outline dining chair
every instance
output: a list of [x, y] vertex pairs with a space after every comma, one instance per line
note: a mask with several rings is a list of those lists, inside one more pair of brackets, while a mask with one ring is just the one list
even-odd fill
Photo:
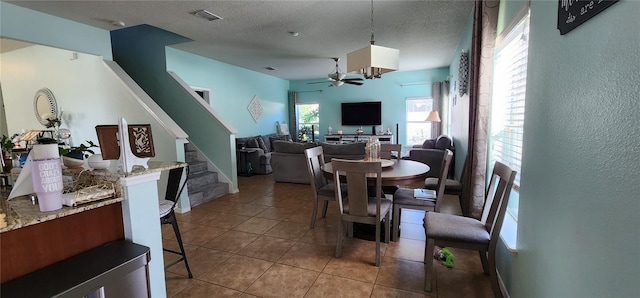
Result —
[[397, 154], [394, 159], [400, 159], [401, 157], [402, 144], [395, 144], [383, 143], [381, 144], [380, 145], [380, 158], [383, 159], [392, 159], [393, 157], [393, 152], [396, 152]]
[[[336, 247], [336, 258], [340, 258], [342, 253], [342, 246], [344, 238], [344, 224], [347, 223], [348, 230], [348, 234], [351, 238], [353, 234], [352, 225], [353, 222], [375, 225], [376, 253], [375, 262], [375, 266], [380, 266], [380, 236], [382, 221], [384, 218], [385, 228], [385, 243], [389, 243], [390, 235], [390, 213], [392, 201], [383, 196], [381, 187], [382, 183], [381, 175], [382, 169], [380, 161], [358, 161], [338, 159], [333, 158], [332, 161], [335, 189], [335, 194], [340, 212], [340, 217], [338, 229], [338, 237]], [[368, 191], [368, 182], [371, 178], [375, 179], [375, 192], [374, 197], [370, 197]], [[348, 187], [346, 197], [341, 190], [344, 186], [345, 181]]]
[[[447, 194], [460, 196], [462, 194], [463, 184], [462, 179], [464, 179], [467, 170], [466, 165], [466, 160], [462, 169], [461, 180], [451, 179], [446, 179], [444, 193]], [[424, 188], [427, 189], [436, 190], [439, 179], [435, 177], [427, 177], [425, 180], [425, 184]]]
[[446, 149], [445, 154], [440, 169], [440, 176], [439, 176], [436, 190], [424, 190], [423, 194], [420, 198], [416, 198], [414, 189], [401, 188], [396, 191], [393, 196], [393, 240], [397, 242], [399, 238], [400, 212], [400, 208], [413, 209], [427, 211], [433, 211], [438, 212], [445, 193], [444, 190], [446, 178], [453, 154], [450, 150]]
[[[318, 210], [318, 204], [321, 200], [323, 203], [322, 219], [326, 217], [327, 210], [329, 201], [335, 201], [335, 188], [333, 183], [329, 183], [323, 176], [322, 168], [325, 164], [324, 160], [323, 147], [319, 146], [304, 150], [313, 194], [313, 207], [310, 227], [314, 229]], [[346, 192], [346, 186], [344, 190]]]
[[[397, 160], [401, 159], [402, 149], [402, 144], [397, 144], [381, 143], [380, 146], [380, 158], [390, 160], [394, 158], [393, 152], [397, 152], [395, 158]], [[392, 195], [400, 187], [396, 186], [383, 186], [383, 193]]]
[[425, 213], [424, 225], [426, 241], [424, 261], [425, 265], [425, 281], [424, 285], [425, 291], [431, 291], [431, 283], [433, 267], [433, 254], [435, 246], [446, 247], [454, 247], [479, 251], [481, 260], [485, 274], [489, 274], [495, 297], [502, 297], [497, 277], [495, 257], [496, 248], [506, 209], [516, 173], [511, 168], [499, 162], [495, 162], [490, 182], [485, 194], [485, 200], [482, 215], [480, 219], [448, 214], [429, 212]]
[[189, 171], [188, 165], [185, 169], [185, 178], [181, 186], [180, 181], [182, 177], [183, 168], [176, 168], [169, 170], [169, 174], [165, 196], [165, 199], [159, 201], [160, 217], [160, 224], [171, 224], [177, 240], [180, 250], [180, 252], [165, 248], [162, 250], [182, 256], [179, 259], [165, 266], [165, 270], [183, 260], [189, 277], [189, 278], [193, 278], [187, 259], [174, 210], [182, 192], [187, 182]]

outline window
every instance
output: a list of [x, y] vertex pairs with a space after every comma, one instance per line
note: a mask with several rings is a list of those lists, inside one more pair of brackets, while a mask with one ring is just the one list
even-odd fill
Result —
[[521, 168], [524, 119], [528, 52], [528, 13], [504, 38], [497, 46], [495, 59], [491, 117], [490, 124], [490, 138], [489, 165], [493, 165], [497, 160], [516, 170], [517, 174], [507, 208], [507, 212], [517, 221], [519, 201], [519, 193]]
[[313, 142], [317, 141], [319, 134], [319, 104], [296, 104], [297, 129], [298, 141]]
[[407, 140], [407, 145], [415, 145], [422, 144], [427, 139], [431, 139], [431, 122], [425, 121], [428, 115], [433, 109], [433, 99], [425, 97], [418, 97], [414, 98], [406, 98]]

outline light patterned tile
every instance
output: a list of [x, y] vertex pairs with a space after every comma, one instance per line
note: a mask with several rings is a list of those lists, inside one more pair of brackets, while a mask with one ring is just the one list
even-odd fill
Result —
[[242, 293], [242, 292], [223, 287], [209, 283], [195, 280], [192, 284], [182, 290], [172, 297], [179, 298], [198, 298], [221, 297], [221, 298], [228, 297], [239, 297]]
[[276, 261], [290, 249], [295, 243], [295, 242], [286, 239], [262, 236], [257, 239], [245, 247], [239, 250], [237, 254], [274, 262]]
[[208, 242], [203, 245], [205, 247], [232, 253], [235, 253], [248, 245], [260, 236], [256, 234], [247, 233], [238, 231], [230, 230]]
[[320, 273], [299, 268], [279, 264], [275, 264], [270, 268], [254, 283], [245, 292], [258, 296], [265, 297], [303, 297], [316, 280]]
[[278, 261], [279, 263], [302, 268], [321, 272], [332, 258], [335, 252], [335, 248], [326, 246], [302, 243], [298, 242], [281, 257]]
[[240, 291], [244, 291], [252, 284], [269, 268], [274, 264], [270, 262], [248, 257], [235, 255], [231, 257], [221, 264], [219, 265], [217, 269], [202, 277], [202, 280], [219, 285]]
[[321, 274], [305, 296], [305, 298], [315, 298], [334, 297], [355, 298], [368, 297], [371, 295], [373, 288], [373, 284], [337, 276], [326, 274]]
[[276, 225], [281, 221], [276, 220], [261, 218], [254, 217], [233, 228], [234, 230], [244, 232], [256, 234], [263, 234]]

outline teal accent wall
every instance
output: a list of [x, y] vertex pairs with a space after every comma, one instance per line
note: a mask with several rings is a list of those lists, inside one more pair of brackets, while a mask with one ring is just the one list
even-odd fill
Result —
[[[340, 129], [345, 134], [349, 133], [353, 134], [358, 126], [341, 126], [341, 102], [382, 101], [382, 123], [384, 130], [390, 127], [395, 139], [396, 129], [396, 122], [399, 126], [399, 141], [402, 145], [407, 143], [406, 134], [406, 108], [405, 101], [407, 97], [431, 97], [431, 83], [445, 80], [449, 74], [449, 69], [446, 67], [434, 69], [411, 71], [398, 71], [385, 74], [379, 79], [365, 80], [363, 86], [358, 86], [345, 84], [339, 87], [328, 87], [329, 83], [325, 84], [307, 84], [311, 82], [320, 82], [328, 78], [291, 81], [290, 86], [291, 91], [299, 92], [298, 97], [298, 103], [318, 103], [320, 115], [320, 140], [323, 141], [328, 127], [332, 126], [334, 135]], [[371, 133], [371, 126], [363, 127], [365, 133]]]
[[[210, 103], [214, 110], [224, 116], [225, 120], [238, 130], [239, 137], [276, 133], [276, 121], [282, 122], [286, 120], [287, 93], [289, 88], [289, 81], [270, 76], [179, 50], [168, 47], [166, 51], [167, 69], [175, 72], [189, 85], [210, 89]], [[258, 97], [264, 110], [257, 122], [252, 118], [247, 108], [254, 96]]]
[[110, 37], [109, 31], [86, 25], [65, 19], [27, 9], [4, 2], [0, 2], [0, 36], [69, 50], [102, 56], [105, 60], [112, 60]]
[[[459, 64], [461, 52], [463, 51], [471, 52], [471, 44], [473, 24], [473, 16], [474, 10], [472, 9], [460, 41], [449, 67], [449, 71], [451, 76], [450, 80], [449, 119], [449, 131], [454, 141], [455, 151], [455, 175], [456, 179], [460, 179], [461, 174], [465, 159], [468, 153], [469, 135], [469, 95], [468, 91], [465, 95], [460, 96], [456, 87], [458, 83], [459, 73]], [[469, 61], [472, 61], [471, 53], [469, 55]], [[470, 77], [472, 71], [469, 69]]]
[[558, 1], [531, 1], [528, 77], [518, 234], [518, 254], [514, 257], [512, 268], [513, 280], [510, 297], [637, 297], [640, 292], [640, 179], [640, 100], [640, 40], [639, 29], [640, 1], [619, 1], [564, 36], [556, 29]]
[[141, 25], [133, 27], [112, 31], [112, 43], [114, 59], [158, 104], [189, 136], [189, 140], [195, 144], [220, 170], [227, 177], [232, 181], [232, 189], [237, 189], [237, 178], [235, 149], [230, 132], [222, 125], [210, 116], [208, 111], [204, 109], [167, 73], [165, 49], [168, 45], [191, 41], [187, 38], [147, 25]]

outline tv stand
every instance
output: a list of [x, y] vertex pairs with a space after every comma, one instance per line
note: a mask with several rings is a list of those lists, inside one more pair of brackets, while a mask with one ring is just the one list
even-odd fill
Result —
[[376, 135], [368, 134], [333, 134], [331, 135], [325, 135], [324, 138], [326, 143], [338, 144], [358, 142], [365, 142], [371, 137], [377, 137], [381, 143], [393, 144], [393, 135], [391, 134]]

